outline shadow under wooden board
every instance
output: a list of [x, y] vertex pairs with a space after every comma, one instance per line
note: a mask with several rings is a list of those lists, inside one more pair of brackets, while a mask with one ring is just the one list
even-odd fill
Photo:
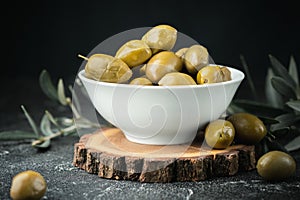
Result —
[[127, 180], [143, 182], [165, 182], [188, 181], [199, 181], [208, 179], [212, 177], [225, 176], [230, 176], [234, 175], [239, 171], [249, 171], [255, 168], [256, 161], [255, 158], [255, 146], [234, 145], [222, 150], [213, 150], [202, 144], [204, 139], [198, 135], [192, 144], [178, 145], [146, 145], [134, 143], [127, 140], [121, 130], [116, 128], [109, 128], [96, 131], [96, 132], [84, 135], [80, 138], [79, 142], [74, 145], [74, 152], [73, 165], [84, 170], [89, 173], [96, 174], [100, 177], [104, 178], [120, 180]]

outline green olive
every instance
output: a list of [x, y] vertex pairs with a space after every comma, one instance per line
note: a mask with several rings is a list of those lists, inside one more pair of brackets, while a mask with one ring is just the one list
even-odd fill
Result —
[[265, 136], [267, 132], [267, 130], [265, 126], [261, 120], [256, 116], [252, 114], [248, 113], [236, 113], [232, 115], [227, 119], [227, 120], [231, 122], [234, 126], [236, 131], [236, 138], [238, 142], [251, 145], [259, 143]]
[[173, 48], [176, 42], [177, 38], [177, 30], [171, 26], [167, 25], [159, 25], [152, 28], [147, 32], [143, 35], [142, 40], [145, 41], [152, 50], [153, 54], [154, 54], [160, 51], [165, 50], [169, 51], [170, 50]]
[[290, 177], [295, 173], [296, 169], [296, 163], [292, 156], [286, 153], [279, 151], [271, 151], [267, 153], [260, 157], [257, 163], [257, 170], [258, 174], [266, 180], [275, 181], [282, 180], [286, 179]]
[[144, 77], [138, 77], [140, 78], [136, 78], [132, 80], [129, 84], [134, 85], [152, 85], [152, 82], [148, 79]]
[[179, 85], [196, 85], [196, 83], [192, 77], [184, 73], [176, 72], [171, 72], [162, 77], [160, 81], [159, 80], [158, 85], [162, 86]]
[[13, 200], [38, 200], [42, 198], [46, 192], [47, 186], [46, 182], [42, 175], [39, 173], [31, 170], [27, 170], [19, 173], [13, 177], [12, 184], [10, 190], [10, 195]]
[[231, 145], [235, 136], [235, 129], [232, 123], [226, 120], [219, 119], [214, 121], [213, 121], [208, 124], [205, 129], [205, 133], [204, 135], [206, 143], [211, 147], [217, 149], [224, 149]]
[[181, 60], [178, 56], [176, 56], [174, 52], [168, 51], [163, 51], [156, 54], [148, 61], [146, 69], [146, 75], [148, 79], [154, 83], [158, 83], [159, 80], [166, 74], [172, 72], [180, 71], [182, 68], [182, 64], [183, 64]]
[[231, 80], [231, 72], [226, 68], [228, 67], [221, 67], [217, 65], [210, 65], [203, 67], [197, 74], [197, 82], [198, 84], [215, 83], [222, 82], [226, 81]]
[[122, 45], [116, 53], [115, 57], [118, 58], [119, 58], [125, 62], [130, 68], [135, 67], [144, 63], [145, 62], [152, 56], [152, 52], [148, 45], [144, 41], [140, 40], [131, 40]]
[[194, 74], [196, 74], [200, 69], [209, 64], [209, 54], [206, 48], [201, 45], [193, 45], [185, 52], [184, 57], [184, 63], [189, 73]]
[[132, 72], [125, 62], [118, 58], [113, 57], [105, 54], [94, 54], [89, 58], [85, 67], [85, 76], [88, 78], [99, 81], [109, 82], [120, 83], [128, 81], [131, 77], [132, 76]]

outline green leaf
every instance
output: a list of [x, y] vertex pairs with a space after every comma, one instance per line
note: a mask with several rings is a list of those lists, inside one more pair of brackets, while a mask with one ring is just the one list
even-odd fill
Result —
[[59, 79], [57, 89], [58, 94], [58, 98], [59, 102], [63, 105], [67, 105], [67, 99], [65, 95], [65, 93], [64, 84], [62, 79]]
[[291, 86], [293, 90], [296, 88], [296, 84], [294, 80], [288, 72], [286, 68], [274, 57], [271, 55], [269, 55], [269, 56], [273, 71], [275, 75], [280, 77]]
[[268, 68], [268, 69], [265, 81], [265, 88], [266, 98], [267, 102], [271, 104], [273, 106], [278, 108], [282, 108], [284, 103], [283, 104], [283, 99], [281, 95], [274, 89], [271, 83], [271, 79], [275, 76], [273, 72], [272, 68]]
[[271, 80], [271, 83], [275, 90], [282, 95], [288, 98], [294, 99], [298, 98], [296, 96], [295, 90], [292, 87], [287, 81], [282, 78], [278, 76], [274, 76]]
[[45, 113], [50, 121], [52, 123], [57, 127], [59, 127], [59, 123], [58, 125], [57, 121], [50, 112], [46, 110]]
[[271, 139], [272, 138], [267, 137], [266, 144], [267, 142], [268, 150], [270, 151], [279, 150], [277, 151], [282, 151], [288, 153], [287, 149], [281, 144], [280, 143], [276, 141]]
[[266, 125], [270, 125], [279, 123], [279, 121], [273, 118], [271, 118], [263, 116], [258, 116], [259, 119]]
[[240, 107], [246, 111], [253, 114], [260, 116], [271, 117], [275, 117], [279, 115], [284, 113], [285, 111], [279, 108], [276, 108], [267, 104], [262, 103], [254, 101], [242, 99], [236, 99], [238, 100], [234, 100], [233, 102], [235, 105]]
[[290, 101], [286, 103], [288, 106], [296, 111], [299, 111], [300, 113], [300, 100], [294, 100]]
[[0, 132], [0, 140], [8, 141], [19, 140], [31, 139], [35, 139], [37, 138], [35, 133], [19, 130], [14, 130], [12, 131], [6, 131]]
[[300, 147], [300, 136], [299, 136], [295, 138], [287, 144], [286, 143], [285, 148], [289, 151], [294, 151], [299, 149]]
[[36, 137], [39, 137], [39, 134], [38, 129], [34, 121], [27, 111], [23, 105], [21, 105], [21, 108], [25, 115], [31, 127], [36, 135]]
[[40, 86], [42, 90], [45, 94], [47, 96], [51, 99], [55, 101], [59, 100], [58, 99], [57, 91], [51, 80], [51, 78], [49, 74], [46, 70], [43, 70], [40, 75], [39, 78], [39, 80]]
[[275, 124], [270, 127], [271, 131], [277, 131], [275, 130], [285, 129], [290, 126], [294, 124], [296, 122], [300, 120], [300, 115], [296, 115], [293, 113], [285, 113], [287, 114], [283, 114], [276, 117], [276, 118], [274, 119], [279, 121], [279, 123]]
[[52, 140], [46, 140], [46, 141], [40, 144], [33, 145], [35, 146], [33, 147], [44, 149], [50, 147], [51, 141]]
[[254, 82], [251, 75], [248, 65], [246, 62], [246, 61], [243, 55], [240, 55], [240, 59], [246, 75], [248, 83], [250, 87], [252, 93], [255, 100], [258, 100], [258, 95], [255, 88]]
[[295, 60], [293, 56], [290, 57], [289, 69], [289, 73], [291, 77], [292, 77], [296, 84], [297, 85], [299, 85], [299, 80], [297, 66]]
[[40, 123], [40, 129], [43, 134], [43, 135], [48, 136], [54, 134], [54, 133], [51, 129], [51, 124], [49, 119], [47, 115], [48, 114], [44, 114]]

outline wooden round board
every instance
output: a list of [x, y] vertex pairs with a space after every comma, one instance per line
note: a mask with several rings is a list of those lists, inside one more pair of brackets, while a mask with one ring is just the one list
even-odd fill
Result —
[[109, 128], [96, 131], [91, 134], [86, 134], [81, 137], [79, 142], [74, 145], [74, 152], [73, 165], [90, 173], [95, 174], [102, 178], [128, 180], [144, 182], [162, 182], [185, 181], [198, 181], [207, 179], [212, 177], [223, 176], [230, 176], [235, 174], [239, 171], [248, 171], [254, 169], [256, 164], [255, 155], [255, 146], [235, 145], [223, 150], [213, 150], [204, 145], [200, 134], [197, 136], [192, 144], [176, 145], [147, 145], [130, 142], [124, 135], [120, 129], [114, 128]]

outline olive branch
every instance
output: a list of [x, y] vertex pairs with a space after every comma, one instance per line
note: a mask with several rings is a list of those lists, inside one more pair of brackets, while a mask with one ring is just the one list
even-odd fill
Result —
[[237, 99], [233, 100], [228, 109], [229, 113], [244, 112], [248, 112], [257, 115], [265, 124], [268, 130], [266, 137], [259, 143], [263, 154], [271, 150], [279, 150], [288, 152], [300, 149], [300, 91], [299, 76], [297, 66], [293, 56], [290, 57], [289, 65], [287, 69], [278, 59], [269, 54], [269, 58], [271, 66], [268, 69], [265, 81], [265, 102], [259, 101], [256, 87], [251, 75], [249, 67], [245, 60], [244, 56], [241, 55], [240, 59], [246, 75], [248, 84], [252, 93], [253, 100], [245, 99]]
[[[6, 131], [0, 132], [0, 140], [25, 140], [30, 139], [33, 147], [40, 148], [48, 148], [51, 143], [51, 139], [53, 139], [62, 136], [74, 135], [77, 131], [77, 129], [84, 128], [93, 128], [97, 129], [100, 128], [100, 124], [94, 123], [80, 115], [78, 111], [71, 98], [66, 95], [63, 79], [59, 79], [58, 82], [57, 87], [55, 87], [52, 81], [49, 73], [45, 69], [40, 73], [39, 80], [40, 86], [42, 90], [47, 97], [53, 101], [58, 103], [63, 106], [69, 107], [73, 114], [73, 117], [54, 117], [47, 109], [45, 112], [38, 126], [31, 116], [28, 112], [24, 105], [21, 105], [21, 108], [31, 127], [33, 132], [18, 130]], [[77, 97], [71, 85], [68, 88], [74, 100], [76, 100]], [[75, 84], [78, 84], [81, 90], [84, 90], [83, 86], [81, 85], [79, 81], [75, 81]]]

